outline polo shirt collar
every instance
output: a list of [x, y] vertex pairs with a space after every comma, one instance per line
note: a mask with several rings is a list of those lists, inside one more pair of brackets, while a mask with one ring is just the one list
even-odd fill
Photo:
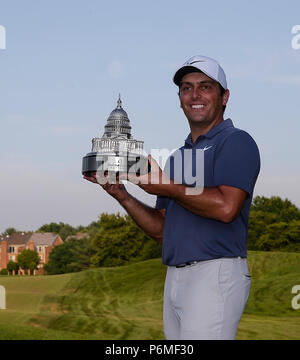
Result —
[[[195, 144], [200, 140], [204, 138], [212, 139], [214, 136], [225, 129], [230, 127], [234, 127], [232, 120], [229, 118], [227, 119], [222, 121], [215, 126], [211, 129], [205, 134], [204, 135], [200, 135], [196, 140], [194, 144]], [[190, 133], [185, 140], [185, 145], [188, 145], [193, 146], [192, 138]]]

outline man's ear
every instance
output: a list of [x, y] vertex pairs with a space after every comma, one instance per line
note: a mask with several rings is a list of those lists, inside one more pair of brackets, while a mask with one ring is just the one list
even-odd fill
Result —
[[182, 108], [180, 96], [180, 91], [179, 89], [177, 94], [180, 102], [180, 108]]
[[225, 92], [223, 96], [223, 101], [222, 105], [225, 106], [227, 104], [230, 94], [229, 90], [227, 90], [229, 89], [225, 90]]

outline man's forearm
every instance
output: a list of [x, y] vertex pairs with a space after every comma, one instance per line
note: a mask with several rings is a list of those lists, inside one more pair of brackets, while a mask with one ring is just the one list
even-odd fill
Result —
[[162, 212], [143, 203], [136, 199], [131, 195], [129, 193], [127, 199], [120, 202], [120, 203], [136, 223], [145, 233], [157, 241], [161, 243], [163, 236], [164, 216]]
[[[138, 185], [145, 191], [150, 194], [164, 196], [174, 199], [175, 201], [188, 210], [198, 215], [226, 222], [231, 221], [231, 217], [235, 210], [233, 198], [229, 193], [218, 187], [212, 188], [204, 188], [202, 193], [194, 194], [197, 189], [181, 184], [177, 184], [172, 180], [161, 170], [156, 162], [151, 157], [151, 167], [152, 171], [151, 175], [144, 176]], [[193, 191], [192, 195], [188, 194]]]
[[196, 214], [205, 217], [212, 218], [223, 221], [227, 212], [226, 203], [223, 195], [218, 188], [204, 188], [202, 194], [186, 195], [187, 186], [181, 185], [175, 188], [174, 186], [172, 193], [174, 200], [187, 209]]
[[224, 222], [229, 222], [233, 221], [240, 211], [246, 198], [246, 193], [239, 189], [227, 186], [223, 186], [208, 188], [204, 188], [202, 193], [200, 194], [187, 195], [187, 191], [188, 187], [184, 185], [171, 183], [168, 187], [168, 189], [165, 195], [171, 197], [178, 203], [190, 211], [201, 216], [218, 220]]
[[151, 194], [169, 197], [174, 199], [175, 201], [188, 210], [198, 215], [205, 217], [216, 219], [222, 221], [226, 221], [228, 209], [230, 209], [230, 201], [228, 202], [224, 195], [217, 187], [213, 188], [204, 188], [201, 194], [188, 195], [190, 191], [195, 189], [182, 184], [175, 184], [172, 180], [168, 183], [152, 184], [140, 184], [139, 186], [147, 192]]

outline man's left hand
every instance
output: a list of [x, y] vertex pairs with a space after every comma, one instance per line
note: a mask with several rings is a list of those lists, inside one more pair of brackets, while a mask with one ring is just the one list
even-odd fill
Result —
[[155, 195], [168, 196], [171, 185], [172, 186], [173, 182], [162, 170], [159, 166], [157, 162], [149, 154], [148, 158], [148, 162], [150, 166], [150, 171], [146, 174], [138, 176], [132, 173], [124, 174], [120, 175], [120, 179], [129, 181], [137, 185], [141, 188], [147, 193]]

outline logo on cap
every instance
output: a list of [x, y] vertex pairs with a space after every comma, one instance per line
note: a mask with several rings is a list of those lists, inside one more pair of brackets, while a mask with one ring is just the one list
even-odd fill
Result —
[[195, 61], [188, 63], [191, 65], [195, 63], [202, 62], [206, 62], [203, 60], [198, 60], [200, 61]]

